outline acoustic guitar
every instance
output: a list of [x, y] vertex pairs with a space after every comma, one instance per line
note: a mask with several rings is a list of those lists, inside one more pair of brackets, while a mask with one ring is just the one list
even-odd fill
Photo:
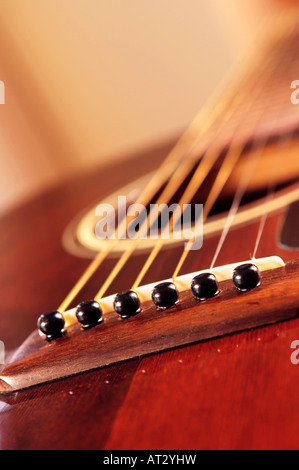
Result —
[[[274, 23], [245, 65], [200, 112], [185, 132], [178, 139], [129, 157], [124, 161], [65, 182], [2, 218], [0, 228], [1, 274], [1, 343], [5, 349], [5, 360], [0, 372], [0, 440], [2, 449], [258, 449], [298, 448], [299, 384], [297, 348], [299, 344], [299, 182], [299, 109], [296, 103], [299, 74], [299, 17], [292, 13]], [[179, 226], [187, 206], [202, 205], [198, 218], [192, 210], [189, 238], [182, 238]], [[108, 238], [98, 236], [99, 225], [114, 227]], [[175, 205], [165, 226], [161, 221], [170, 205]], [[127, 237], [128, 228], [135, 222], [136, 237]], [[157, 225], [156, 237], [148, 236], [153, 223]], [[135, 219], [141, 207], [145, 208], [144, 219]], [[152, 218], [152, 208], [158, 205], [163, 209]], [[103, 225], [103, 206], [107, 210]]]

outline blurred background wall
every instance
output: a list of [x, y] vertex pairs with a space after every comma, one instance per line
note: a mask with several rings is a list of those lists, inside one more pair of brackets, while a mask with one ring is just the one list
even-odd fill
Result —
[[97, 165], [104, 165], [132, 151], [165, 140], [185, 128], [231, 67], [241, 58], [253, 39], [262, 22], [276, 6], [276, 2], [262, 0], [123, 0], [0, 0], [0, 80], [4, 80], [6, 103], [0, 107], [0, 212], [6, 211], [59, 180]]

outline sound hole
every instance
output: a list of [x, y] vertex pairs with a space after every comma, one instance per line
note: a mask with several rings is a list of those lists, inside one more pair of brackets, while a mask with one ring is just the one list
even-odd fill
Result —
[[[228, 212], [231, 207], [239, 180], [240, 167], [242, 164], [241, 162], [228, 179], [207, 218], [215, 217]], [[195, 194], [191, 201], [188, 201], [194, 209], [194, 204], [204, 204], [209, 194], [216, 177], [221, 166], [226, 153], [224, 150], [221, 156], [201, 185], [199, 189]], [[241, 201], [240, 207], [256, 202], [267, 196], [268, 188], [268, 184], [262, 185], [258, 184], [250, 184]], [[177, 189], [175, 193], [168, 202], [168, 205], [179, 203], [192, 177], [198, 166], [198, 163], [196, 163], [182, 184]], [[292, 185], [298, 180], [296, 176], [295, 177], [287, 178], [276, 185], [275, 191], [278, 192]], [[151, 204], [156, 202], [166, 186], [163, 186], [155, 195], [150, 203], [147, 207], [147, 213], [149, 213], [150, 205]], [[193, 209], [192, 213], [192, 219], [194, 223], [194, 215], [195, 211]], [[128, 200], [128, 206], [134, 202], [133, 200]], [[159, 217], [159, 229], [160, 227], [160, 223], [161, 217]]]
[[[106, 240], [99, 240], [95, 235], [95, 226], [99, 219], [95, 215], [96, 205], [78, 216], [67, 228], [63, 237], [63, 245], [68, 251], [77, 256], [93, 258], [94, 253], [103, 249]], [[260, 217], [263, 210], [262, 202], [268, 191], [269, 175], [275, 152], [278, 149], [274, 145], [266, 148], [245, 193], [241, 201], [240, 214], [240, 222], [244, 223], [247, 219], [246, 205], [255, 205], [255, 217]], [[222, 230], [226, 215], [230, 208], [243, 171], [247, 156], [250, 152], [250, 144], [248, 144], [239, 161], [224, 185], [208, 216], [205, 227], [205, 234]], [[127, 207], [137, 201], [141, 192], [153, 175], [148, 174], [124, 187], [120, 188], [114, 193], [108, 196], [102, 201], [98, 201], [98, 205], [104, 202], [111, 204], [115, 209], [116, 226], [118, 221], [118, 195], [126, 196], [126, 203]], [[277, 193], [298, 181], [299, 168], [298, 161], [298, 146], [297, 138], [294, 144], [294, 151], [288, 154], [288, 159], [279, 173], [279, 178], [274, 188]], [[194, 209], [195, 204], [204, 204], [219, 172], [227, 151], [223, 150], [215, 165], [214, 165], [194, 196], [191, 201], [186, 201]], [[182, 184], [175, 188], [173, 195], [166, 203], [169, 205], [179, 203], [185, 191], [199, 164], [197, 160]], [[128, 248], [130, 240], [124, 239], [119, 241], [109, 256], [117, 256]], [[141, 242], [136, 251], [150, 251], [155, 244], [155, 240], [146, 239]], [[157, 202], [166, 186], [162, 186], [156, 193], [146, 208], [149, 214], [150, 204]], [[183, 241], [171, 240], [165, 242], [165, 249], [173, 243], [179, 243]], [[217, 227], [209, 228], [209, 222], [217, 220]], [[161, 214], [158, 221], [158, 227], [161, 232]], [[294, 165], [288, 165], [289, 160], [296, 163], [294, 172]], [[239, 221], [237, 215], [233, 223], [237, 225]], [[294, 194], [287, 204], [294, 201]], [[242, 209], [245, 215], [241, 217]], [[193, 210], [193, 222], [195, 211]]]

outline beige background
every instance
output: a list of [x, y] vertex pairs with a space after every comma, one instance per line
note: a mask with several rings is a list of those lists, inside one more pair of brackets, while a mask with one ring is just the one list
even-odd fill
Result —
[[263, 21], [273, 9], [273, 2], [252, 0], [16, 0], [0, 0], [0, 79], [5, 82], [6, 103], [0, 107], [0, 212], [6, 211], [62, 178], [96, 165], [106, 164], [130, 151], [158, 142], [181, 130], [186, 126], [232, 66], [243, 56]]

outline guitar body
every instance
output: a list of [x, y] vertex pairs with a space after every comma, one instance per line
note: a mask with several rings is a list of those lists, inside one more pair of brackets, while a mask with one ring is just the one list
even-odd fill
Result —
[[[298, 368], [290, 362], [291, 342], [299, 338], [299, 319], [294, 319], [187, 345], [126, 361], [1, 396], [0, 407], [1, 449], [211, 449], [298, 448], [299, 390]], [[62, 239], [66, 223], [113, 191], [155, 169], [174, 143], [170, 142], [158, 148], [154, 148], [111, 167], [107, 166], [57, 187], [2, 218], [0, 228], [1, 274], [0, 292], [1, 300], [0, 332], [7, 352], [16, 349], [35, 328], [38, 315], [58, 305], [89, 263], [89, 259], [73, 256], [63, 248]], [[230, 231], [217, 261], [220, 265], [248, 259], [253, 249], [259, 223], [257, 219], [240, 225]], [[299, 257], [297, 250], [283, 247], [279, 241], [288, 206], [272, 211], [268, 216], [259, 250], [265, 256], [280, 255], [285, 262]], [[196, 251], [187, 258], [183, 272], [192, 272], [208, 267], [219, 239], [219, 232], [204, 239], [204, 248]], [[181, 247], [169, 247], [162, 251], [145, 281], [167, 278], [181, 251]], [[126, 289], [133, 281], [148, 253], [139, 252], [130, 262], [129, 268], [120, 273], [110, 289], [111, 293]], [[116, 261], [109, 257], [80, 294], [81, 300], [91, 298]], [[251, 308], [245, 303], [242, 308]]]
[[[2, 217], [0, 224], [0, 346], [5, 345], [5, 364], [0, 367], [0, 449], [161, 449], [298, 449], [299, 392], [299, 362], [296, 351], [299, 341], [299, 218], [298, 109], [291, 99], [291, 82], [299, 77], [298, 17], [292, 14], [276, 25], [254, 55], [254, 59], [209, 109], [200, 113], [180, 139], [167, 142], [63, 182]], [[118, 239], [116, 249], [105, 252], [109, 240], [95, 238], [95, 208], [100, 203], [114, 203], [118, 196], [127, 195], [130, 203], [146, 201], [147, 210], [150, 202], [203, 203], [203, 246], [189, 252], [181, 265], [184, 240], [167, 240], [149, 263], [149, 258], [161, 241], [142, 240], [119, 269], [113, 271], [135, 241]], [[220, 291], [206, 300], [197, 300], [191, 291], [191, 278], [182, 289], [182, 277], [210, 269], [215, 273]], [[148, 297], [140, 300], [141, 311], [122, 319], [115, 312], [115, 305], [106, 299], [129, 289], [141, 297], [147, 288]], [[103, 308], [104, 322], [84, 330], [75, 315], [75, 305], [95, 298]], [[260, 270], [261, 280], [244, 292], [237, 289], [232, 280], [233, 267], [252, 260]], [[152, 285], [172, 278], [179, 300], [164, 310], [158, 310], [152, 300]], [[39, 315], [58, 309], [60, 321], [65, 322], [65, 329], [49, 342], [37, 327]], [[95, 265], [77, 292], [78, 281]], [[102, 262], [96, 264], [104, 252]]]

